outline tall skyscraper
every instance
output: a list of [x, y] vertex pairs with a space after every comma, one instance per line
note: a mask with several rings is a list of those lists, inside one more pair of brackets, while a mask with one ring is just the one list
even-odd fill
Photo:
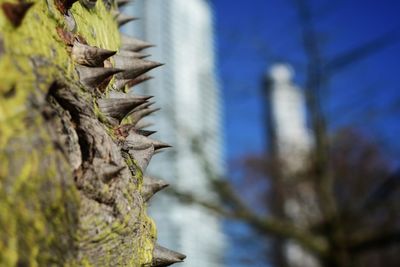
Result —
[[[284, 180], [284, 185], [288, 185], [296, 189], [287, 191], [282, 204], [282, 210], [286, 217], [291, 220], [301, 228], [320, 218], [320, 215], [315, 193], [311, 184], [306, 181], [300, 182], [296, 177], [307, 169], [311, 151], [313, 146], [313, 139], [308, 129], [306, 121], [306, 112], [305, 99], [302, 90], [293, 84], [292, 79], [294, 74], [292, 68], [286, 64], [274, 64], [266, 75], [267, 82], [266, 95], [268, 111], [268, 126], [269, 142], [273, 155], [279, 160], [280, 166], [280, 179]], [[319, 266], [317, 260], [311, 255], [304, 250], [296, 243], [292, 241], [288, 241], [283, 247], [283, 253], [285, 260], [290, 267], [315, 267]]]
[[[154, 43], [156, 47], [147, 50], [151, 55], [150, 59], [165, 63], [166, 66], [150, 74], [156, 78], [145, 83], [135, 90], [156, 96], [158, 106], [163, 110], [149, 119], [156, 123], [160, 134], [154, 134], [154, 138], [170, 143], [174, 148], [155, 156], [148, 170], [154, 176], [162, 178], [173, 184], [174, 188], [193, 193], [198, 197], [210, 200], [216, 199], [208, 187], [204, 159], [215, 175], [222, 175], [224, 171], [224, 163], [222, 153], [220, 99], [215, 67], [213, 25], [213, 15], [209, 0], [141, 0], [126, 8], [125, 12], [140, 18], [138, 22], [133, 23], [124, 29], [126, 33]], [[150, 210], [159, 228], [158, 243], [186, 254], [187, 258], [182, 266], [199, 267], [215, 267], [223, 265], [224, 241], [220, 218], [200, 206], [183, 204], [165, 195], [158, 195], [153, 201], [159, 202]], [[202, 152], [197, 152], [200, 147]]]
[[307, 158], [312, 146], [312, 139], [306, 124], [306, 112], [305, 101], [303, 93], [299, 88], [294, 85], [292, 81], [294, 73], [291, 67], [285, 64], [276, 64], [271, 67], [267, 77], [269, 83], [268, 94], [270, 114], [269, 122], [274, 135], [270, 137], [270, 143], [274, 143], [275, 150], [284, 165], [284, 169], [288, 172], [293, 173], [300, 171], [304, 168]]

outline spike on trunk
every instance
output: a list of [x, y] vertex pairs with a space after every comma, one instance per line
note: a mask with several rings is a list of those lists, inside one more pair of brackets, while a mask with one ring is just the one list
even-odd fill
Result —
[[137, 18], [121, 13], [118, 12], [116, 18], [117, 23], [119, 27], [120, 27], [128, 23], [129, 22], [136, 20], [137, 20]]
[[130, 80], [128, 80], [127, 84], [126, 84], [129, 88], [140, 84], [149, 80], [153, 79], [153, 77], [152, 76], [144, 75], [146, 74], [142, 75], [134, 79]]
[[123, 98], [98, 99], [97, 103], [101, 112], [109, 119], [111, 123], [115, 124], [119, 123], [136, 107], [142, 104], [148, 100], [144, 97], [140, 97], [128, 96]]
[[129, 0], [116, 0], [117, 6], [120, 8], [132, 2]]
[[135, 131], [139, 134], [147, 137], [152, 135], [156, 133], [157, 131], [141, 130], [140, 129]]
[[146, 108], [141, 110], [132, 112], [131, 116], [130, 117], [132, 121], [133, 124], [135, 124], [139, 122], [139, 121], [145, 117], [150, 115], [155, 112], [160, 110], [160, 108]]
[[152, 76], [144, 75], [140, 75], [140, 76], [134, 79], [116, 79], [113, 85], [113, 88], [118, 91], [121, 91], [124, 87], [128, 86], [128, 88], [130, 88], [136, 85], [138, 85], [151, 79], [153, 79], [153, 77]]
[[120, 50], [117, 55], [121, 56], [137, 58], [142, 59], [146, 58], [152, 55], [148, 54], [144, 54], [140, 52], [136, 52], [127, 50]]
[[14, 27], [19, 27], [28, 10], [32, 7], [34, 3], [23, 3], [25, 2], [15, 3], [6, 2], [1, 5], [4, 13], [7, 18]]
[[146, 177], [146, 175], [143, 179], [142, 196], [143, 198], [146, 202], [150, 200], [156, 193], [165, 188], [169, 186], [169, 185], [166, 181], [159, 179], [158, 179], [151, 177]]
[[156, 131], [153, 131], [136, 129], [134, 124], [123, 124], [125, 125], [121, 125], [114, 129], [115, 135], [121, 137], [125, 139], [129, 134], [132, 131], [136, 133], [141, 135], [146, 136], [146, 137], [156, 133]]
[[155, 104], [155, 102], [147, 102], [145, 103], [144, 103], [133, 110], [133, 112], [134, 112], [148, 108], [151, 106]]
[[118, 75], [117, 74], [117, 79], [122, 80], [129, 80], [137, 78], [140, 76], [153, 69], [163, 65], [162, 63], [135, 58], [131, 57], [127, 57], [115, 55], [113, 58], [115, 62], [115, 67], [121, 69], [125, 70]]
[[84, 86], [90, 89], [94, 89], [105, 83], [109, 84], [108, 83], [110, 79], [113, 75], [117, 73], [122, 72], [122, 70], [114, 68], [106, 68], [98, 67], [92, 68], [79, 65], [76, 68], [78, 72], [80, 81]]
[[151, 266], [154, 267], [158, 267], [169, 266], [175, 263], [182, 262], [186, 257], [186, 256], [182, 254], [168, 249], [156, 244], [154, 248], [153, 255], [153, 261]]
[[[110, 98], [126, 98], [133, 97], [137, 99], [138, 100], [142, 100], [147, 101], [154, 97], [152, 96], [145, 95], [127, 94], [127, 93], [111, 91], [109, 95]], [[153, 102], [147, 102], [138, 106], [138, 107], [144, 105], [148, 103], [155, 103]]]
[[171, 147], [171, 146], [165, 143], [155, 140], [149, 138], [141, 135], [131, 131], [125, 140], [124, 147], [125, 147], [129, 149], [135, 149], [137, 150], [146, 148], [150, 146], [154, 146], [154, 150], [158, 150]]
[[121, 50], [126, 50], [135, 52], [139, 52], [147, 48], [154, 47], [154, 45], [150, 43], [131, 37], [125, 35], [121, 35]]
[[74, 41], [74, 42], [71, 54], [72, 59], [78, 64], [93, 67], [103, 67], [104, 65], [104, 61], [108, 58], [112, 56], [117, 52], [104, 49], [83, 44], [77, 41]]
[[149, 147], [141, 149], [132, 149], [128, 150], [130, 155], [134, 158], [139, 168], [141, 169], [142, 173], [144, 173], [151, 159], [154, 154], [154, 147], [150, 145]]

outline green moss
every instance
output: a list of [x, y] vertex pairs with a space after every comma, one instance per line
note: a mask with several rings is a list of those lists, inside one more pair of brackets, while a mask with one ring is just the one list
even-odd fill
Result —
[[86, 40], [90, 45], [94, 45], [103, 48], [111, 50], [118, 50], [120, 45], [120, 41], [118, 29], [116, 24], [111, 14], [106, 9], [102, 1], [97, 1], [96, 8], [90, 11], [90, 10], [85, 9], [82, 5], [78, 4], [73, 5], [71, 10], [77, 23], [78, 28], [77, 31], [80, 35], [84, 36]]
[[144, 239], [142, 244], [139, 247], [139, 255], [142, 257], [140, 261], [146, 263], [150, 264], [152, 260], [152, 254], [154, 246], [154, 243], [157, 236], [156, 227], [154, 221], [150, 218], [146, 216], [147, 221], [144, 224], [144, 229], [148, 234], [152, 238], [148, 239]]
[[[65, 211], [65, 205], [78, 205], [79, 199], [75, 186], [71, 183], [68, 185], [64, 177], [60, 176], [56, 170], [63, 169], [68, 172], [69, 166], [54, 150], [51, 145], [35, 147], [25, 141], [28, 139], [21, 134], [17, 137], [13, 137], [10, 141], [14, 144], [7, 147], [13, 149], [12, 153], [6, 150], [1, 149], [1, 157], [8, 158], [8, 165], [1, 164], [0, 170], [7, 170], [7, 176], [1, 176], [0, 210], [2, 211], [0, 217], [0, 244], [1, 264], [5, 266], [13, 266], [24, 263], [30, 266], [41, 266], [39, 263], [68, 261], [63, 255], [63, 250], [74, 241], [68, 234], [74, 228], [76, 216]], [[33, 126], [27, 129], [36, 130], [39, 134], [36, 141], [41, 142], [49, 137]], [[15, 165], [20, 166], [19, 170]]]

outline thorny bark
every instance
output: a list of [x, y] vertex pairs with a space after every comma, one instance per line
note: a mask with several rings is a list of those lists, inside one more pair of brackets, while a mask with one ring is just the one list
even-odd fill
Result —
[[[142, 50], [150, 45], [146, 42], [126, 37], [120, 39], [117, 24], [121, 23], [117, 7], [127, 1], [60, 1], [8, 2], [1, 0], [0, 21], [0, 73], [2, 82], [0, 91], [0, 266], [167, 266], [183, 260], [185, 256], [155, 244], [156, 232], [154, 224], [146, 212], [146, 201], [164, 186], [160, 181], [144, 181], [144, 173], [152, 154], [141, 154], [143, 147], [152, 152], [167, 145], [141, 135], [138, 126], [127, 117], [149, 98], [127, 94], [126, 83], [138, 83], [135, 78], [161, 64], [125, 56], [110, 57], [125, 49]], [[116, 89], [116, 79], [124, 85]], [[112, 80], [112, 76], [117, 73], [121, 75]], [[101, 49], [93, 44], [107, 47]], [[124, 60], [124, 65], [118, 60]]]

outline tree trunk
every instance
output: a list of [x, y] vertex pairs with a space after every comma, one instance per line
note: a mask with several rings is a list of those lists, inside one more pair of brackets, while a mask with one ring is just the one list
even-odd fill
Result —
[[[126, 115], [146, 99], [128, 97], [121, 91], [114, 98], [120, 101], [109, 102], [112, 88], [118, 78], [112, 74], [126, 70], [115, 70], [115, 59], [109, 57], [121, 46], [118, 30], [117, 2], [83, 0], [79, 2], [66, 0], [23, 2], [0, 0], [2, 9], [0, 13], [0, 249], [0, 266], [164, 266], [182, 260], [185, 256], [168, 251], [176, 259], [160, 259], [155, 249], [156, 230], [152, 220], [146, 215], [146, 200], [142, 196], [143, 172], [152, 154], [135, 153], [142, 148], [133, 148], [126, 141], [132, 133], [137, 131]], [[135, 145], [148, 144], [146, 151], [157, 150], [156, 144], [146, 138]], [[122, 103], [124, 99], [130, 102], [128, 108]], [[108, 53], [94, 47], [108, 49]], [[131, 129], [124, 134], [121, 129]], [[127, 80], [125, 76], [119, 76], [121, 80]]]

